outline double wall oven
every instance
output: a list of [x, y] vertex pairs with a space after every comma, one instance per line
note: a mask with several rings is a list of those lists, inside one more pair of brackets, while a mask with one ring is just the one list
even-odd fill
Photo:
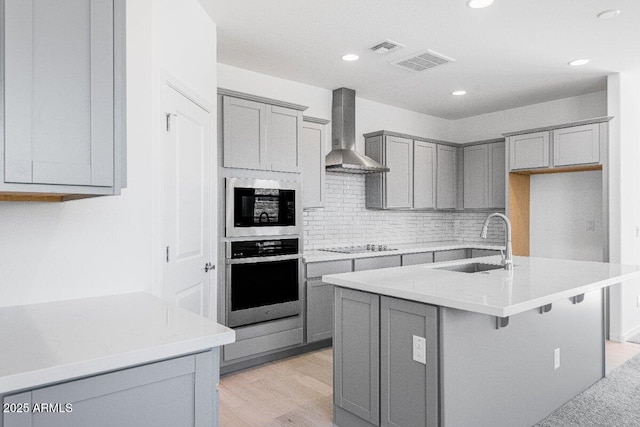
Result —
[[233, 178], [226, 178], [226, 236], [225, 313], [227, 326], [240, 327], [301, 314], [301, 273], [302, 265], [300, 184], [296, 182]]

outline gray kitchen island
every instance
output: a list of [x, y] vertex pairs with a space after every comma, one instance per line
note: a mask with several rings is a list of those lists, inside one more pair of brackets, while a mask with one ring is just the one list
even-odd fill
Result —
[[640, 267], [605, 263], [522, 257], [514, 257], [515, 268], [510, 271], [500, 268], [500, 256], [322, 276], [323, 281], [335, 285], [334, 390], [334, 422], [338, 427], [370, 426], [532, 426], [604, 376], [605, 307], [604, 288], [640, 276]]

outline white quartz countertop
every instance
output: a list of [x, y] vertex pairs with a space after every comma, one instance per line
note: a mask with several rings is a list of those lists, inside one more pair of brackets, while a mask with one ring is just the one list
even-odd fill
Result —
[[0, 308], [0, 394], [141, 364], [205, 350], [235, 341], [235, 331], [145, 293], [128, 294]]
[[515, 268], [510, 272], [503, 269], [474, 273], [465, 273], [435, 269], [438, 267], [465, 264], [473, 262], [500, 263], [501, 256], [489, 256], [465, 260], [372, 270], [323, 276], [322, 280], [327, 283], [349, 288], [441, 306], [501, 317], [506, 317], [605, 287], [630, 279], [640, 277], [640, 266], [623, 265], [583, 261], [576, 261], [531, 257], [514, 257]]
[[443, 241], [441, 242], [413, 243], [409, 244], [389, 244], [388, 248], [394, 248], [397, 250], [379, 251], [370, 251], [362, 253], [351, 253], [347, 254], [334, 252], [329, 252], [321, 250], [305, 251], [303, 257], [305, 263], [319, 262], [372, 257], [381, 256], [400, 255], [404, 254], [461, 249], [469, 248], [474, 249], [499, 250], [504, 249], [504, 245], [478, 243], [454, 241]]

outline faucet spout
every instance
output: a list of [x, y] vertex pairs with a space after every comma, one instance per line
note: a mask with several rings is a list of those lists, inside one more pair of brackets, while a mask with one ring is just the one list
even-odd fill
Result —
[[502, 256], [502, 264], [506, 270], [510, 270], [513, 268], [511, 234], [511, 225], [510, 221], [508, 217], [502, 214], [498, 213], [491, 213], [485, 220], [482, 229], [480, 238], [486, 239], [488, 232], [488, 226], [492, 218], [499, 218], [503, 220], [506, 226], [506, 241], [505, 243], [506, 249]]

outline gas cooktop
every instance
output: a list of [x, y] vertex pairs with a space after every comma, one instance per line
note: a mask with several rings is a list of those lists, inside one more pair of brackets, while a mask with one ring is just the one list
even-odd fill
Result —
[[372, 252], [377, 252], [394, 251], [398, 248], [390, 248], [386, 245], [382, 245], [366, 244], [368, 245], [349, 246], [337, 247], [333, 248], [319, 249], [322, 251], [338, 253], [352, 254]]

